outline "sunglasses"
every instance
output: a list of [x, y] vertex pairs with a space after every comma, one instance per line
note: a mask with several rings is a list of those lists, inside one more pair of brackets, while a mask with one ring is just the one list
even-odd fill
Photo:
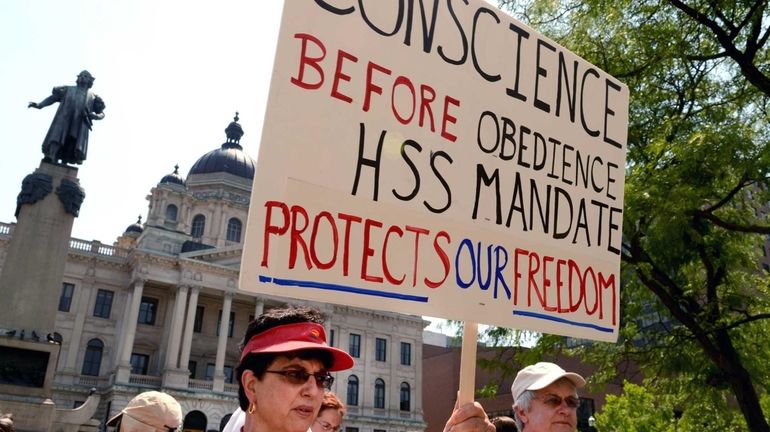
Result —
[[312, 375], [315, 379], [316, 384], [319, 388], [330, 389], [335, 379], [327, 372], [310, 373], [304, 370], [293, 370], [275, 371], [267, 370], [264, 372], [282, 375], [289, 383], [296, 385], [302, 385], [306, 383]]
[[331, 424], [327, 422], [316, 419], [315, 422], [319, 424], [324, 432], [337, 432], [340, 428], [340, 426], [336, 426], [336, 427]]
[[556, 408], [561, 407], [562, 403], [566, 404], [568, 408], [573, 409], [577, 409], [580, 404], [579, 398], [572, 396], [568, 396], [563, 398], [556, 395], [550, 394], [543, 396], [537, 396], [536, 399], [540, 400], [544, 404], [550, 408]]

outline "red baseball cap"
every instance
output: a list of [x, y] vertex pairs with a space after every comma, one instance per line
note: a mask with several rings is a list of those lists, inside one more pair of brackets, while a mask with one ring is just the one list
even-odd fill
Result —
[[276, 326], [253, 336], [244, 347], [241, 356], [241, 363], [247, 355], [254, 353], [280, 353], [311, 349], [329, 352], [333, 358], [333, 363], [328, 371], [338, 371], [352, 368], [354, 364], [353, 358], [346, 352], [330, 346], [326, 342], [326, 334], [323, 326], [313, 322], [301, 322]]

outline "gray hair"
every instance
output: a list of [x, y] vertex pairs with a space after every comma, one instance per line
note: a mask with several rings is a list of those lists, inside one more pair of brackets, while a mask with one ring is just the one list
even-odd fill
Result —
[[536, 395], [534, 391], [530, 390], [525, 390], [513, 404], [514, 412], [514, 420], [519, 431], [524, 431], [524, 425], [518, 415], [516, 409], [517, 407], [524, 411], [529, 411], [531, 405], [531, 401], [535, 398]]

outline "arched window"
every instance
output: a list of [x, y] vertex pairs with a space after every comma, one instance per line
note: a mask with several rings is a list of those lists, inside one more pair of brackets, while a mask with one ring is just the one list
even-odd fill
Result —
[[193, 218], [191, 232], [191, 236], [194, 238], [201, 238], [203, 235], [205, 227], [205, 216], [198, 214]]
[[347, 405], [353, 406], [357, 406], [358, 404], [359, 381], [356, 375], [352, 375], [348, 378], [347, 391]]
[[175, 221], [177, 220], [178, 210], [177, 206], [173, 204], [169, 204], [166, 208], [165, 217], [165, 219], [171, 221]]
[[374, 398], [374, 408], [378, 408], [383, 409], [385, 408], [385, 381], [378, 377], [375, 381]]
[[99, 376], [103, 350], [104, 345], [103, 342], [95, 338], [90, 340], [87, 344], [81, 373], [82, 375]]
[[236, 242], [240, 242], [241, 239], [242, 223], [238, 218], [232, 218], [228, 221], [226, 237], [228, 241]]
[[406, 382], [402, 382], [400, 386], [400, 411], [410, 411], [410, 385]]

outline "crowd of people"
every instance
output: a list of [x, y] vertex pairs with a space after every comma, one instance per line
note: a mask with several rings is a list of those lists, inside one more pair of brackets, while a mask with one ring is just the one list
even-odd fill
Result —
[[[353, 368], [354, 360], [348, 353], [327, 344], [322, 315], [317, 310], [303, 307], [269, 309], [250, 323], [243, 340], [239, 365], [236, 371], [239, 405], [224, 428], [224, 432], [339, 432], [347, 408], [330, 389], [335, 379], [330, 373]], [[443, 432], [574, 432], [577, 427], [578, 390], [587, 383], [579, 374], [566, 371], [554, 363], [541, 362], [519, 370], [511, 388], [514, 417], [497, 417], [490, 420], [478, 401], [456, 406], [445, 425]], [[181, 406], [170, 394], [149, 390], [134, 397], [123, 410], [108, 421], [106, 425], [116, 432], [175, 431], [181, 429], [183, 418]], [[7, 415], [0, 418], [0, 432], [14, 431], [12, 417]]]

